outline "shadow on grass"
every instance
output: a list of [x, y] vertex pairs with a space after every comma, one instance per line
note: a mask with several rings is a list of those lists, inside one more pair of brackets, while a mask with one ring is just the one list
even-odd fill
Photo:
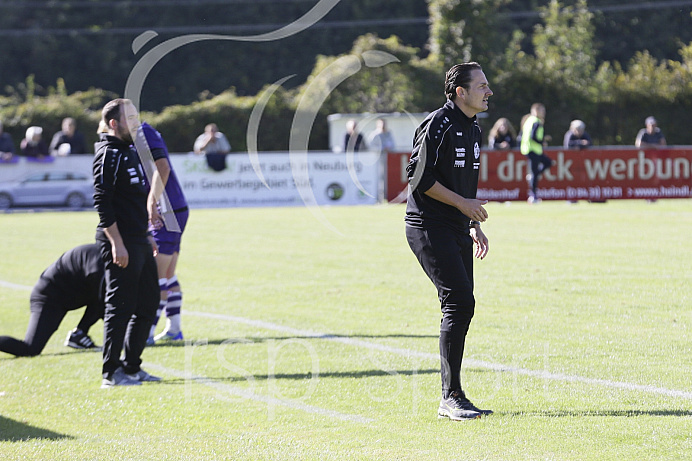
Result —
[[681, 417], [692, 416], [692, 411], [688, 410], [605, 410], [601, 411], [593, 410], [544, 410], [542, 411], [528, 411], [506, 412], [497, 412], [498, 415], [507, 416], [540, 417], [629, 417], [652, 416], [672, 416]]
[[64, 356], [68, 355], [81, 354], [102, 354], [102, 351], [90, 350], [82, 350], [70, 349], [63, 352], [44, 353], [42, 352], [38, 357], [44, 356], [47, 357]]
[[[320, 372], [314, 379], [312, 373], [277, 373], [272, 376], [268, 375], [258, 375], [236, 376], [213, 377], [193, 378], [192, 381], [229, 382], [266, 381], [271, 379], [282, 380], [306, 380], [327, 378], [328, 379], [334, 378], [338, 379], [349, 378], [357, 379], [361, 378], [391, 376], [401, 375], [408, 376], [434, 374], [440, 374], [440, 369], [423, 369], [421, 370], [366, 370], [354, 371], [332, 372]], [[184, 384], [186, 380], [179, 378], [169, 379], [165, 378], [160, 384]]]
[[421, 335], [399, 334], [392, 334], [388, 335], [327, 335], [305, 336], [264, 337], [242, 337], [219, 339], [212, 339], [202, 338], [190, 340], [159, 342], [150, 347], [184, 347], [190, 341], [193, 346], [211, 345], [242, 344], [254, 344], [272, 341], [301, 340], [347, 339], [358, 338], [367, 338], [371, 339], [384, 338], [399, 338], [422, 339], [439, 339], [438, 335]]
[[73, 439], [74, 437], [67, 435], [61, 434], [45, 429], [32, 426], [28, 424], [0, 416], [0, 441], [9, 441], [11, 442], [26, 441], [33, 439], [47, 439], [51, 440], [68, 439]]
[[68, 355], [85, 353], [86, 354], [96, 352], [100, 353], [100, 351], [84, 350], [80, 350], [70, 349], [66, 348], [66, 350], [59, 352], [47, 353], [41, 352], [40, 355], [27, 357], [17, 356], [7, 353], [0, 356], [0, 360], [11, 360], [32, 359], [40, 357], [45, 357], [64, 356]]

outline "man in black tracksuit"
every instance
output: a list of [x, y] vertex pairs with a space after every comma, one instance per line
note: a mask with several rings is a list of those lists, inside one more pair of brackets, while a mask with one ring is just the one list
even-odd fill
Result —
[[411, 159], [407, 168], [410, 186], [405, 220], [407, 240], [423, 269], [437, 289], [442, 311], [439, 342], [441, 361], [442, 397], [437, 414], [455, 420], [473, 419], [493, 412], [478, 409], [466, 397], [462, 389], [460, 375], [465, 339], [475, 308], [473, 289], [473, 245], [476, 244], [475, 256], [482, 259], [488, 252], [488, 241], [479, 225], [489, 216], [483, 206], [487, 201], [476, 200], [480, 161], [481, 132], [476, 120], [476, 114], [488, 108], [488, 98], [493, 94], [479, 63], [464, 63], [453, 66], [446, 74], [445, 90], [448, 100], [444, 106], [429, 115], [416, 131]]
[[[94, 244], [77, 246], [66, 252], [43, 272], [33, 289], [30, 298], [30, 307], [31, 315], [24, 341], [7, 336], [0, 336], [0, 351], [22, 357], [32, 357], [40, 354], [51, 336], [56, 331], [67, 312], [86, 306], [86, 310], [78, 328], [84, 337], [89, 338], [86, 334], [91, 326], [99, 319], [103, 317], [104, 307], [104, 267], [98, 246]], [[96, 349], [92, 342], [90, 348], [82, 344], [82, 349]]]
[[[154, 257], [155, 248], [148, 233], [147, 186], [138, 154], [132, 147], [132, 133], [139, 124], [137, 112], [130, 100], [116, 99], [106, 104], [102, 112], [102, 120], [109, 129], [95, 146], [96, 151], [93, 164], [94, 182], [94, 202], [100, 218], [96, 234], [96, 241], [100, 248], [105, 267], [106, 292], [104, 321], [103, 378], [102, 387], [138, 384], [142, 381], [151, 381], [159, 379], [141, 370], [141, 357], [159, 302], [159, 293], [156, 264]], [[124, 344], [124, 358], [121, 363], [120, 354]]]

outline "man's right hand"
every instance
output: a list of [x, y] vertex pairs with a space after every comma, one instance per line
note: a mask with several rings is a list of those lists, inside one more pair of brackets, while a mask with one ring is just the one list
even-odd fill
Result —
[[118, 228], [117, 223], [113, 223], [112, 225], [104, 229], [105, 234], [111, 243], [111, 248], [113, 259], [113, 263], [120, 267], [125, 268], [129, 263], [129, 254], [126, 248]]
[[438, 182], [435, 182], [432, 187], [425, 192], [425, 194], [438, 201], [455, 207], [472, 220], [480, 222], [485, 222], [488, 217], [488, 213], [483, 207], [489, 200], [468, 199], [461, 196], [452, 191]]
[[488, 218], [488, 214], [483, 205], [487, 204], [489, 200], [468, 199], [464, 199], [457, 207], [461, 212], [472, 220], [480, 222], [485, 222]]
[[122, 244], [118, 245], [119, 244], [112, 244], [113, 262], [118, 266], [122, 268], [126, 268], [129, 263], [129, 254], [126, 247]]

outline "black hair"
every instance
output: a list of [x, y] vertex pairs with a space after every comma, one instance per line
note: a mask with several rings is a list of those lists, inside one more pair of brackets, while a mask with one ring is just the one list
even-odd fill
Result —
[[445, 93], [448, 99], [453, 100], [456, 94], [456, 87], [462, 87], [468, 90], [471, 80], [471, 74], [473, 70], [483, 70], [480, 64], [476, 62], [467, 62], [465, 63], [457, 64], [453, 66], [447, 71], [445, 81]]
[[106, 126], [109, 126], [109, 121], [115, 119], [116, 121], [120, 121], [121, 113], [121, 107], [127, 103], [131, 103], [130, 99], [118, 98], [108, 102], [102, 110], [102, 121], [105, 122]]

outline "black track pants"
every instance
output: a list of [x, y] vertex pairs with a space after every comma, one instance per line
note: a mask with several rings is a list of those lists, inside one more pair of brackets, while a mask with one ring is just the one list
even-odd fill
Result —
[[442, 316], [439, 342], [441, 361], [442, 394], [446, 399], [451, 391], [461, 390], [461, 365], [466, 335], [475, 310], [475, 300], [473, 294], [473, 240], [469, 235], [444, 227], [438, 227], [423, 229], [406, 226], [406, 232], [408, 243], [425, 272], [436, 287], [441, 305]]
[[0, 336], [0, 351], [5, 352], [20, 357], [29, 357], [39, 355], [42, 351], [53, 333], [57, 330], [67, 311], [57, 306], [46, 304], [44, 300], [31, 299], [31, 314], [24, 341], [19, 340], [8, 336]]
[[541, 155], [531, 152], [528, 154], [531, 172], [531, 190], [534, 197], [536, 197], [538, 185], [541, 175], [551, 167], [553, 161], [546, 155], [541, 153]]
[[[140, 370], [142, 353], [156, 314], [160, 296], [156, 264], [150, 244], [146, 243], [135, 244], [125, 243], [129, 256], [129, 262], [127, 268], [121, 268], [113, 263], [110, 243], [98, 240], [105, 266], [106, 288], [104, 322], [103, 377], [108, 378], [121, 364], [126, 373], [135, 373]], [[120, 362], [120, 353], [124, 345], [124, 360]]]

